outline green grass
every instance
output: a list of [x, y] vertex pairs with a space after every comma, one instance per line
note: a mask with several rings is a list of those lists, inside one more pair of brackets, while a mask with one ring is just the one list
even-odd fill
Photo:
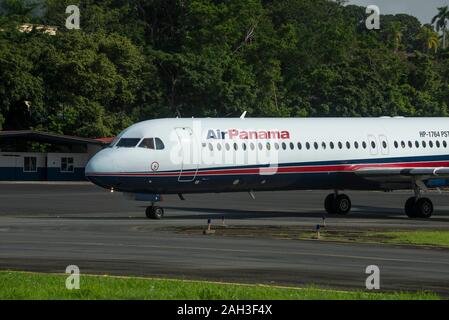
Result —
[[312, 287], [304, 288], [291, 288], [256, 285], [250, 285], [228, 284], [194, 281], [159, 279], [81, 275], [80, 282], [80, 290], [67, 290], [65, 286], [66, 275], [1, 271], [0, 276], [0, 300], [13, 299], [17, 300], [26, 299], [107, 299], [159, 299], [163, 300], [170, 299], [204, 300], [225, 299], [233, 300], [250, 299], [274, 300], [301, 299], [366, 299], [371, 300], [386, 299], [390, 300], [407, 299], [440, 299], [436, 294], [428, 293], [387, 293], [357, 292], [325, 290]]
[[374, 235], [381, 236], [385, 236], [385, 242], [390, 243], [406, 244], [419, 245], [427, 245], [445, 247], [449, 247], [449, 231], [403, 231], [399, 232], [392, 232], [374, 233]]

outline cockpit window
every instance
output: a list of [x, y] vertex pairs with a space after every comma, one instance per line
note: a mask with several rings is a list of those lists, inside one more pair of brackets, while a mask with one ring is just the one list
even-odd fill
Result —
[[163, 150], [165, 148], [164, 144], [160, 138], [155, 138], [156, 144], [156, 149], [159, 150]]
[[162, 150], [165, 148], [164, 144], [160, 138], [146, 138], [142, 140], [142, 141], [139, 145], [140, 148], [145, 148], [155, 150], [153, 149]]
[[140, 140], [140, 138], [121, 138], [117, 144], [116, 143], [116, 147], [132, 148], [136, 146]]
[[154, 140], [153, 138], [146, 138], [142, 140], [142, 141], [139, 145], [140, 148], [155, 149]]

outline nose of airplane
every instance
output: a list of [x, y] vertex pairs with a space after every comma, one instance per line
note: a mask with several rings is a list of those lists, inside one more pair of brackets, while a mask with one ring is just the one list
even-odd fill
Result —
[[112, 174], [116, 171], [113, 154], [113, 150], [109, 149], [104, 149], [99, 152], [90, 159], [86, 166], [85, 172], [86, 178], [97, 185], [104, 187], [110, 187], [112, 181], [108, 176]]

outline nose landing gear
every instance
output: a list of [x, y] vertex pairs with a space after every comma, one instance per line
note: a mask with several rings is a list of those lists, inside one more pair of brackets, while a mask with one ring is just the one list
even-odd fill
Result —
[[150, 219], [159, 220], [163, 217], [164, 213], [164, 211], [162, 207], [152, 205], [148, 207], [147, 206], [145, 213], [146, 213], [146, 217]]

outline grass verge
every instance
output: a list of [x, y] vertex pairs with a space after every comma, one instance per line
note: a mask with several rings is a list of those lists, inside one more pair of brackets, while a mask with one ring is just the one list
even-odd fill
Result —
[[[417, 245], [432, 246], [444, 248], [449, 248], [449, 231], [419, 231], [413, 230], [391, 231], [384, 231], [369, 229], [357, 229], [353, 230], [330, 227], [322, 227], [320, 231], [320, 240], [325, 241], [351, 242], [362, 243], [377, 243], [398, 244]], [[316, 232], [305, 227], [287, 226], [264, 226], [260, 227], [240, 226], [234, 226], [224, 227], [216, 226], [214, 228], [215, 232], [214, 236], [246, 237], [263, 238], [270, 238], [290, 240], [310, 240], [318, 238]], [[180, 233], [191, 234], [200, 234], [201, 231], [199, 227], [177, 227], [176, 231]]]
[[385, 236], [385, 242], [390, 243], [408, 244], [417, 245], [425, 245], [445, 247], [449, 247], [449, 231], [402, 231], [398, 232], [379, 232], [374, 234], [377, 236]]
[[254, 300], [258, 299], [267, 300], [301, 300], [305, 299], [322, 300], [326, 299], [357, 300], [430, 300], [439, 299], [439, 295], [424, 292], [416, 293], [380, 293], [327, 290], [312, 287], [304, 288], [296, 288], [276, 287], [261, 285], [250, 285], [217, 283], [197, 281], [120, 277], [85, 275], [80, 276], [80, 290], [67, 290], [65, 286], [67, 275], [0, 271], [0, 300], [31, 300], [38, 299], [42, 300], [89, 299], [147, 299], [176, 300], [180, 299], [193, 300]]

